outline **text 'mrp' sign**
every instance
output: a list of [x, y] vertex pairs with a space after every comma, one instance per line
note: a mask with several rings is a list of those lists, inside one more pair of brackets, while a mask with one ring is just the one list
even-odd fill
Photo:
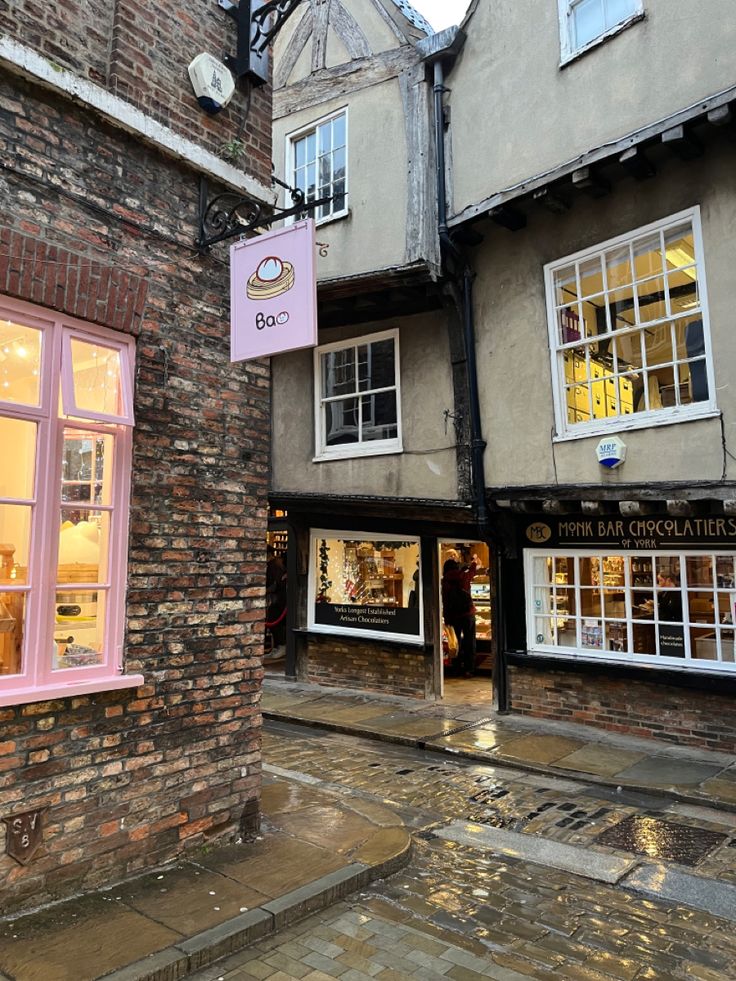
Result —
[[237, 243], [231, 249], [231, 362], [242, 361], [317, 346], [317, 301], [315, 259], [315, 227], [312, 218], [257, 237]]

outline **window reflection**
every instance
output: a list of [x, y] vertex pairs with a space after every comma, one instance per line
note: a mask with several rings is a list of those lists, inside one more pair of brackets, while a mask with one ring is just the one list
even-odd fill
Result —
[[42, 331], [7, 320], [0, 319], [0, 401], [29, 406], [38, 406], [40, 402], [40, 378], [42, 343]]

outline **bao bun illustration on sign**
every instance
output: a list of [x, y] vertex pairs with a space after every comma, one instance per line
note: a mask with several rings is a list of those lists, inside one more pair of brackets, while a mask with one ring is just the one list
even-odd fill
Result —
[[315, 263], [315, 227], [312, 218], [257, 237], [239, 242], [231, 248], [231, 361], [237, 361], [262, 357], [317, 346], [317, 301]]
[[252, 300], [266, 300], [280, 296], [288, 291], [294, 286], [295, 280], [294, 268], [292, 264], [274, 256], [269, 256], [262, 260], [255, 271], [248, 280], [247, 287], [247, 296]]

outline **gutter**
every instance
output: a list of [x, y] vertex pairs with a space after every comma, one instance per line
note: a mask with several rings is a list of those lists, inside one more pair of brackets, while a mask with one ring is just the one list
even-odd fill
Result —
[[459, 27], [453, 27], [425, 39], [417, 44], [417, 49], [424, 62], [433, 67], [434, 77], [433, 89], [436, 154], [436, 176], [439, 238], [441, 247], [443, 273], [455, 283], [461, 295], [460, 306], [463, 328], [470, 415], [472, 478], [472, 503], [480, 533], [486, 536], [488, 524], [488, 510], [486, 501], [484, 456], [486, 445], [482, 432], [476, 353], [473, 290], [474, 273], [470, 260], [454, 241], [448, 225], [447, 206], [444, 109], [443, 105], [445, 65], [450, 65], [461, 52], [467, 37]]
[[[460, 307], [462, 316], [470, 415], [472, 487], [472, 504], [480, 537], [486, 539], [490, 535], [488, 510], [486, 498], [485, 456], [486, 442], [483, 436], [480, 406], [476, 352], [473, 286], [475, 275], [470, 259], [454, 240], [448, 225], [444, 117], [445, 67], [451, 67], [464, 45], [467, 36], [460, 28], [454, 27], [419, 42], [416, 47], [425, 63], [433, 67], [434, 77], [433, 87], [436, 154], [436, 178], [439, 234], [442, 260], [442, 272], [454, 281], [460, 292]], [[497, 654], [494, 675], [494, 696], [499, 714], [508, 712], [510, 699], [506, 650], [506, 629], [502, 597], [503, 565], [502, 549], [495, 548], [496, 593], [494, 603], [494, 616]]]

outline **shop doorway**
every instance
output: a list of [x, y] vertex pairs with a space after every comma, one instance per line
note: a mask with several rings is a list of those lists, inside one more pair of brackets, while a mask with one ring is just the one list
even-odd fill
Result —
[[442, 639], [442, 659], [441, 696], [449, 701], [475, 702], [482, 701], [492, 702], [492, 683], [495, 660], [495, 641], [493, 617], [495, 587], [493, 582], [492, 555], [488, 544], [483, 542], [440, 539], [438, 543], [440, 578], [438, 609], [440, 613], [440, 631]]
[[266, 602], [266, 620], [264, 634], [264, 649], [263, 662], [265, 671], [270, 674], [284, 674], [286, 666], [286, 651], [288, 592], [287, 568], [288, 532], [285, 524], [286, 512], [272, 512], [267, 535]]

